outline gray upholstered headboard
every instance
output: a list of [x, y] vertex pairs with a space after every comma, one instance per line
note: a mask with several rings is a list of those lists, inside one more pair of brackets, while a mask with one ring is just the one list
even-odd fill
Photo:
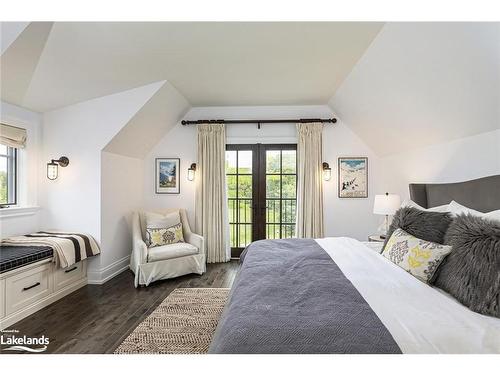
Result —
[[446, 204], [453, 200], [467, 207], [483, 212], [487, 212], [500, 209], [500, 174], [468, 181], [455, 183], [425, 184], [409, 184], [410, 197], [413, 201], [425, 208], [433, 207]]

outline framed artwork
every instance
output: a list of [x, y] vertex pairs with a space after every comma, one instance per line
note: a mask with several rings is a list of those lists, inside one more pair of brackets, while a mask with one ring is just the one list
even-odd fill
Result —
[[368, 157], [338, 157], [338, 194], [339, 198], [368, 198]]
[[180, 170], [180, 158], [155, 158], [156, 167], [155, 172], [156, 177], [155, 182], [155, 190], [156, 194], [180, 194], [180, 180], [179, 176]]

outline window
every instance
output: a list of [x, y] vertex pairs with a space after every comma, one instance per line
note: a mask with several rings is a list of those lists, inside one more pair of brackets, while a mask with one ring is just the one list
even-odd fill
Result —
[[7, 206], [17, 204], [17, 150], [16, 148], [0, 145], [0, 205]]

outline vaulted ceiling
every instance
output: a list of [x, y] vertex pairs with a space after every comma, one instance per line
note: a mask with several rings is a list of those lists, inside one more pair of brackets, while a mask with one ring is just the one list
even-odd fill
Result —
[[[140, 158], [152, 147], [151, 142], [167, 132], [192, 106], [236, 106], [329, 104], [333, 111], [380, 156], [500, 128], [500, 23], [278, 23], [44, 23], [1, 23], [1, 100], [37, 111], [42, 112], [157, 82], [158, 90], [106, 147], [110, 152], [129, 154], [132, 149]], [[143, 139], [148, 132], [156, 136]]]
[[[20, 65], [36, 65], [36, 69], [23, 72], [23, 80], [29, 79], [29, 87], [9, 82], [1, 86], [2, 98], [8, 102], [41, 112], [140, 86], [157, 81], [168, 80], [193, 106], [238, 105], [280, 105], [325, 104], [348, 74], [382, 27], [381, 23], [189, 23], [162, 22], [152, 23], [62, 23], [47, 26], [42, 30], [32, 30], [44, 28], [35, 23], [27, 27], [2, 55], [2, 73], [8, 77]], [[27, 62], [26, 50], [34, 49]]]

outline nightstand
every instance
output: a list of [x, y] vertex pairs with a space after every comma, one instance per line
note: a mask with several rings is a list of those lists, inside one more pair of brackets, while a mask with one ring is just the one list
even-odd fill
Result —
[[379, 235], [372, 235], [368, 236], [368, 241], [371, 242], [384, 242], [385, 240], [385, 238], [381, 238], [381, 236]]

